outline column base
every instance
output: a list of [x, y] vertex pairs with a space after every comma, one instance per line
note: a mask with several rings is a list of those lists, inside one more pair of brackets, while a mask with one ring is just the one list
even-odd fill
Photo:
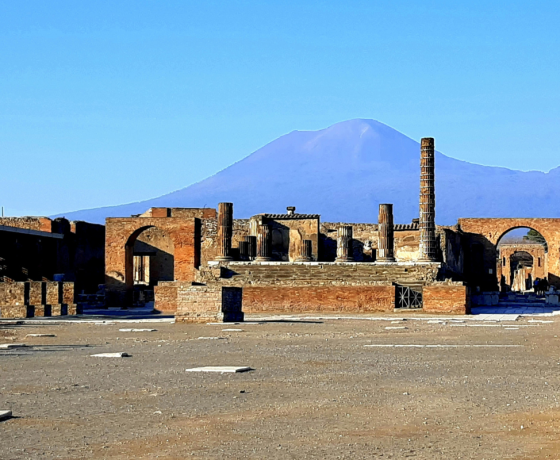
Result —
[[309, 257], [299, 257], [294, 260], [296, 262], [310, 262], [313, 260]]
[[354, 262], [354, 259], [351, 257], [347, 257], [349, 258], [337, 258], [336, 257], [335, 262]]
[[234, 260], [233, 257], [229, 256], [220, 256], [215, 258], [215, 261], [222, 262], [232, 261]]
[[377, 262], [396, 262], [396, 260], [393, 256], [392, 258], [378, 258], [374, 261]]
[[255, 260], [255, 262], [265, 262], [270, 261], [273, 259], [270, 257], [257, 257]]

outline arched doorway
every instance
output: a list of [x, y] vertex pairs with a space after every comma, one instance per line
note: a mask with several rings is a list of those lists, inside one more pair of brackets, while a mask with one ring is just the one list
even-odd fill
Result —
[[155, 226], [146, 226], [138, 229], [130, 236], [126, 244], [125, 284], [133, 297], [128, 299], [135, 305], [143, 305], [154, 300], [153, 288], [161, 281], [174, 281], [175, 259], [175, 250], [173, 241], [167, 232]]
[[548, 273], [548, 246], [544, 237], [537, 231], [529, 227], [516, 227], [503, 233], [498, 241], [497, 250], [496, 272], [501, 292], [528, 292], [533, 290], [533, 284], [536, 279], [547, 279]]

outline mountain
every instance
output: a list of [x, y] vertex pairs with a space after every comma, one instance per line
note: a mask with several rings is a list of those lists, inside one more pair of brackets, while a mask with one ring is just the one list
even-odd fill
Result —
[[[275, 140], [236, 163], [206, 179], [182, 189], [154, 199], [123, 205], [65, 213], [60, 215], [69, 219], [103, 223], [106, 217], [123, 217], [141, 213], [151, 207], [216, 207], [220, 201], [233, 202], [235, 218], [246, 218], [259, 213], [284, 213], [287, 206], [296, 206], [299, 213], [320, 213], [323, 221], [338, 222], [377, 222], [378, 203], [394, 203], [395, 223], [407, 223], [418, 216], [420, 143], [375, 120], [355, 119], [335, 124], [319, 131], [294, 131]], [[522, 172], [499, 167], [484, 166], [461, 161], [436, 152], [436, 222], [441, 225], [452, 225], [461, 217], [560, 217], [560, 208], [555, 202], [560, 193], [560, 167], [545, 173], [536, 171]]]

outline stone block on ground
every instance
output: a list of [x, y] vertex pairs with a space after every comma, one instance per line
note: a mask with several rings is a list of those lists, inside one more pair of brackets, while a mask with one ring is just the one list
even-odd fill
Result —
[[225, 373], [237, 373], [250, 371], [255, 369], [245, 366], [246, 367], [224, 366], [207, 366], [205, 367], [200, 367], [196, 368], [186, 369], [187, 372], [204, 372]]
[[178, 285], [176, 322], [200, 323], [217, 322], [236, 322], [243, 321], [244, 317], [242, 310], [242, 302], [243, 288], [234, 287], [197, 285], [190, 283], [182, 283]]
[[12, 417], [12, 411], [10, 410], [0, 410], [0, 420], [4, 420], [8, 419]]
[[116, 352], [114, 353], [103, 353], [91, 355], [91, 357], [110, 358], [117, 358], [130, 357], [132, 356], [125, 352]]
[[4, 306], [0, 307], [0, 316], [3, 318], [28, 318], [33, 317], [33, 309], [28, 306], [24, 305], [18, 305], [14, 306]]

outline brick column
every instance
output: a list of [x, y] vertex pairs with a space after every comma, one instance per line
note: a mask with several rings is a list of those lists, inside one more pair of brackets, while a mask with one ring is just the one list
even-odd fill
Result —
[[248, 243], [248, 250], [249, 260], [253, 260], [256, 258], [257, 244], [257, 237], [255, 236], [244, 236], [244, 241]]
[[233, 229], [233, 203], [219, 203], [218, 208], [217, 224], [218, 244], [218, 255], [216, 258], [217, 261], [229, 261], [233, 260], [231, 253], [231, 248]]
[[436, 253], [437, 249], [436, 245], [435, 224], [435, 146], [433, 138], [422, 138], [421, 143], [421, 165], [420, 188], [420, 214], [419, 218], [420, 240], [420, 261], [436, 261]]
[[337, 237], [337, 255], [336, 262], [350, 262], [354, 260], [353, 258], [352, 231], [352, 226], [342, 226], [338, 228]]
[[307, 262], [312, 261], [312, 241], [310, 240], [302, 240], [300, 246], [300, 253], [298, 257], [297, 257], [295, 261], [298, 262]]
[[272, 245], [271, 230], [269, 224], [262, 224], [258, 227], [257, 244], [257, 257], [255, 260], [259, 262], [266, 261], [270, 261], [272, 252]]
[[393, 204], [379, 204], [378, 229], [378, 253], [377, 260], [381, 262], [395, 262], [394, 251], [394, 236], [393, 213]]

